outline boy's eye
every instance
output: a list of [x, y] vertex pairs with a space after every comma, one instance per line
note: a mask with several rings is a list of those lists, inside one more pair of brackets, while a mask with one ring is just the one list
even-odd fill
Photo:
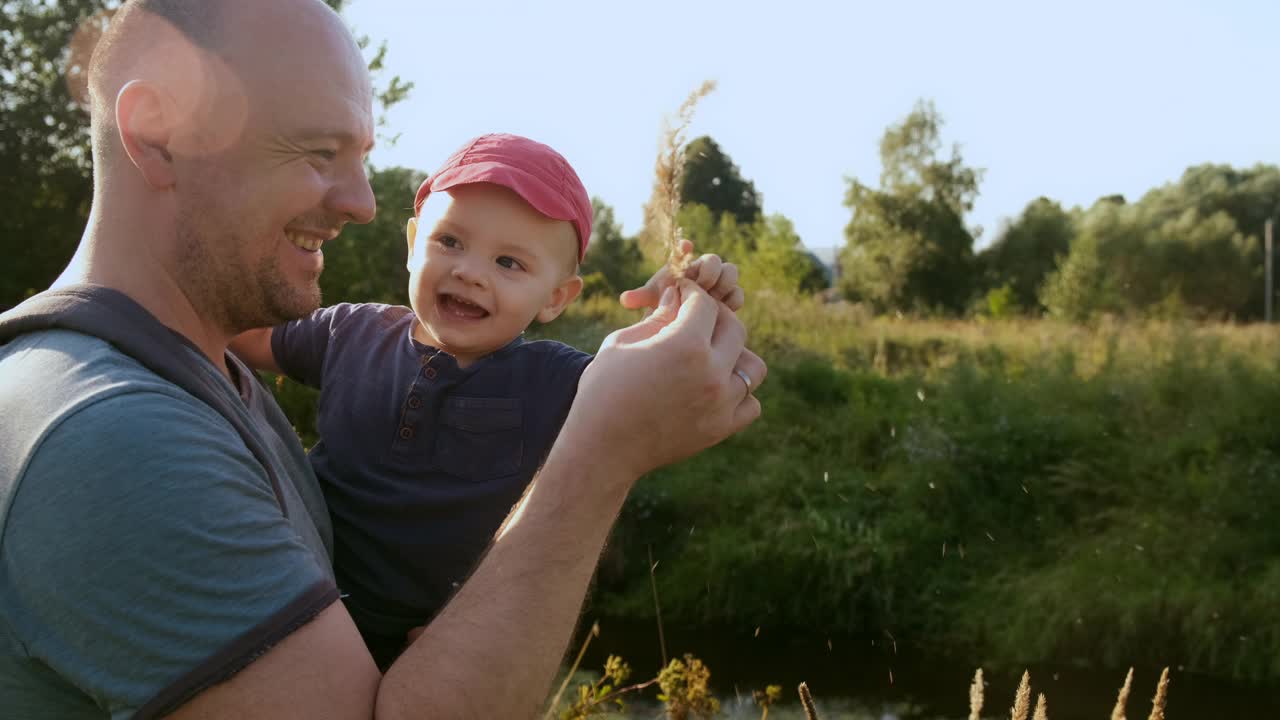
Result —
[[522, 264], [517, 260], [509, 256], [502, 256], [497, 259], [497, 263], [504, 268], [513, 269], [524, 269]]
[[439, 238], [439, 242], [446, 247], [453, 248], [458, 247], [460, 244], [458, 240], [452, 236], [444, 235]]

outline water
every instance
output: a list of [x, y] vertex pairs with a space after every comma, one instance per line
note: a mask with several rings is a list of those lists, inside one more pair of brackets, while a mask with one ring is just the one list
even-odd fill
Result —
[[[885, 636], [861, 640], [778, 634], [765, 627], [734, 630], [666, 627], [667, 654], [675, 658], [688, 651], [704, 661], [711, 671], [711, 683], [727, 718], [759, 718], [760, 710], [750, 702], [751, 691], [773, 683], [784, 687], [783, 701], [769, 712], [770, 720], [802, 717], [795, 689], [801, 681], [808, 682], [823, 720], [968, 720], [968, 690], [979, 661], [925, 657]], [[1251, 687], [1194, 674], [1172, 667], [1167, 710], [1169, 720], [1209, 718], [1215, 720], [1280, 718], [1280, 685]], [[1051, 720], [1108, 720], [1128, 669], [1089, 670], [1063, 666], [1030, 666], [1033, 695], [1045, 693]], [[662, 661], [654, 624], [601, 619], [601, 636], [593, 639], [581, 667], [598, 673], [609, 653], [621, 655], [633, 668], [631, 683], [654, 677]], [[986, 665], [984, 718], [1008, 717], [1022, 667], [1007, 669]], [[1126, 715], [1132, 719], [1147, 718], [1161, 668], [1138, 667], [1136, 671]], [[644, 693], [649, 702], [630, 701], [627, 718], [653, 718], [659, 715], [652, 688]], [[572, 650], [575, 655], [582, 641], [578, 637]]]

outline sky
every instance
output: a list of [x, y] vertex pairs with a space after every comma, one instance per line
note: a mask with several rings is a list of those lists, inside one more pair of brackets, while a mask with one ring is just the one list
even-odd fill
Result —
[[839, 246], [851, 212], [843, 205], [848, 176], [875, 186], [880, 174], [878, 143], [886, 127], [904, 118], [918, 99], [932, 99], [944, 120], [943, 142], [958, 145], [966, 164], [986, 170], [969, 226], [982, 226], [979, 247], [995, 238], [1001, 225], [1042, 194], [1070, 208], [1116, 192], [1134, 200], [1153, 187], [1176, 180], [1188, 166], [1208, 162], [1243, 166], [1280, 161], [1280, 0], [1201, 1], [914, 2], [702, 0], [625, 2], [565, 0], [518, 1], [351, 0], [344, 14], [357, 33], [388, 43], [387, 72], [416, 84], [408, 99], [390, 110], [384, 132], [400, 138], [373, 151], [373, 164], [433, 170], [468, 138], [490, 131], [516, 132], [552, 145], [574, 165], [589, 192], [613, 206], [628, 235], [638, 231], [650, 190], [662, 119], [705, 79], [717, 80], [718, 90], [700, 104], [689, 136], [711, 135], [763, 195], [765, 212], [786, 215], [809, 248]]

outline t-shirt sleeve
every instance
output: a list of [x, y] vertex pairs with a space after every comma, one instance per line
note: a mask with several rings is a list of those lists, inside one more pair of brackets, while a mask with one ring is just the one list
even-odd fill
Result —
[[21, 476], [0, 541], [0, 603], [27, 655], [85, 694], [112, 718], [147, 718], [165, 715], [204, 689], [233, 675], [338, 599], [332, 577], [285, 518], [264, 471], [225, 420], [190, 397], [151, 391], [112, 396], [74, 412], [46, 436]]
[[277, 326], [272, 330], [271, 345], [274, 360], [288, 377], [312, 387], [320, 387], [325, 360], [338, 327], [362, 306], [343, 303], [329, 307], [320, 308], [307, 317]]
[[549, 359], [548, 365], [544, 370], [551, 381], [551, 386], [559, 389], [561, 398], [563, 398], [556, 421], [557, 427], [563, 423], [576, 396], [578, 385], [582, 375], [594, 356], [564, 344]]

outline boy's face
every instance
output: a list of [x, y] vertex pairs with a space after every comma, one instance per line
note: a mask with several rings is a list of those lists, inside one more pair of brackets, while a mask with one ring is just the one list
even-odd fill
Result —
[[421, 226], [411, 219], [408, 231], [410, 282], [410, 301], [419, 322], [414, 331], [416, 339], [452, 354], [462, 367], [506, 345], [526, 329], [535, 318], [545, 323], [555, 318], [579, 293], [583, 283], [576, 273], [578, 240], [571, 223], [544, 217], [509, 188], [486, 183], [459, 186], [428, 198], [427, 205], [446, 204], [442, 215], [425, 211]]

